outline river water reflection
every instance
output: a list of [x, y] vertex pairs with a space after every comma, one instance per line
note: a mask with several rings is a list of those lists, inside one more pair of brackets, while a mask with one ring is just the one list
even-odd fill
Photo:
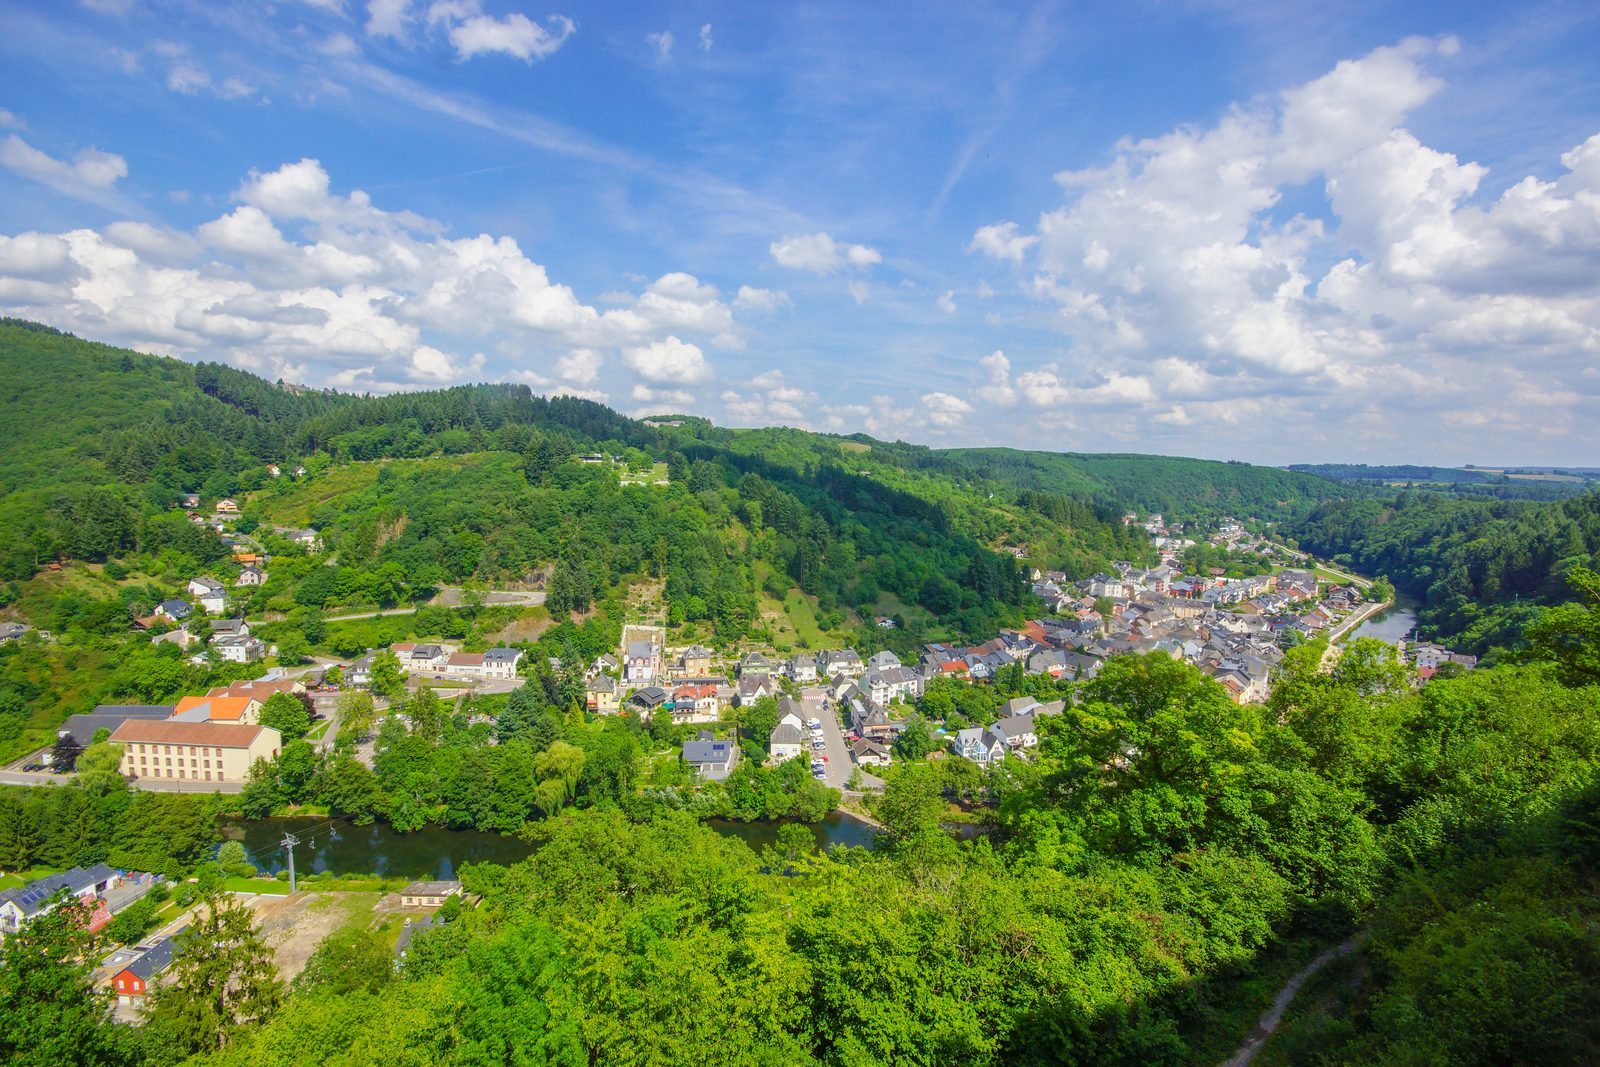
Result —
[[1392, 644], [1408, 636], [1415, 627], [1417, 619], [1416, 612], [1417, 602], [1409, 597], [1397, 596], [1394, 604], [1363, 622], [1355, 631], [1352, 637], [1365, 637], [1376, 638]]
[[[534, 847], [514, 837], [471, 830], [452, 830], [431, 826], [403, 835], [381, 822], [362, 827], [316, 818], [280, 818], [257, 820], [224, 820], [220, 827], [223, 839], [242, 842], [257, 869], [270, 876], [286, 868], [287, 860], [280, 842], [288, 831], [301, 841], [295, 851], [298, 873], [371, 874], [418, 879], [452, 879], [460, 864], [486, 862], [511, 865], [529, 856]], [[815, 824], [805, 824], [821, 849], [833, 845], [870, 846], [877, 835], [872, 826], [835, 811]], [[723, 835], [738, 838], [758, 852], [776, 841], [779, 823], [743, 823], [710, 818], [705, 824]]]

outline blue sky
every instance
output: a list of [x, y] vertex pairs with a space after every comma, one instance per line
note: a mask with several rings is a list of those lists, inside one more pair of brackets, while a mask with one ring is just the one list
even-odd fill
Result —
[[187, 359], [223, 359], [271, 377], [372, 392], [498, 379], [595, 397], [629, 413], [689, 410], [731, 425], [788, 424], [931, 443], [1186, 454], [1282, 463], [1321, 460], [1597, 463], [1600, 411], [1600, 11], [1589, 5], [1131, 3], [1112, 13], [1076, 4], [529, 4], [527, 0], [285, 0], [279, 3], [67, 0], [0, 11], [0, 308], [91, 337]]

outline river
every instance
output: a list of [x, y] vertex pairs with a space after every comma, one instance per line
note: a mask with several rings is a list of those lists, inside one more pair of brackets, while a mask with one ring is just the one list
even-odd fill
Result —
[[[460, 864], [486, 862], [510, 865], [528, 857], [534, 848], [516, 837], [470, 830], [453, 830], [432, 826], [402, 835], [382, 821], [360, 827], [324, 819], [302, 817], [255, 820], [224, 820], [220, 827], [223, 839], [241, 841], [258, 869], [271, 876], [286, 868], [287, 860], [280, 844], [286, 831], [301, 840], [295, 851], [298, 873], [371, 874], [418, 879], [451, 879]], [[871, 846], [877, 831], [858, 819], [834, 811], [818, 823], [806, 824], [821, 849], [832, 845]], [[776, 842], [779, 823], [745, 823], [709, 818], [704, 824], [725, 836], [736, 837], [758, 852], [765, 846]]]
[[1416, 624], [1416, 600], [1397, 594], [1395, 601], [1391, 606], [1362, 622], [1351, 636], [1356, 638], [1363, 637], [1375, 638], [1393, 644], [1410, 635]]

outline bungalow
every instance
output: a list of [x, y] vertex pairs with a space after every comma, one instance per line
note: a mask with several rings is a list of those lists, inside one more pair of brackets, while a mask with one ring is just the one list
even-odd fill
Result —
[[739, 746], [733, 741], [712, 739], [708, 732], [702, 732], [700, 739], [683, 743], [682, 759], [699, 780], [722, 781], [731, 774], [739, 759]]
[[242, 618], [234, 619], [218, 619], [209, 621], [209, 628], [213, 638], [222, 637], [245, 636], [250, 635], [250, 627], [247, 621]]
[[443, 906], [447, 899], [462, 892], [462, 882], [454, 880], [438, 880], [434, 881], [419, 881], [411, 883], [402, 889], [400, 894], [402, 907], [434, 908]]
[[668, 693], [663, 688], [656, 686], [649, 686], [636, 690], [628, 699], [628, 707], [640, 715], [641, 720], [648, 721], [653, 713], [663, 705], [668, 699]]
[[492, 679], [513, 679], [517, 677], [519, 664], [523, 654], [522, 650], [500, 646], [489, 649], [483, 655], [482, 666], [483, 676]]
[[799, 726], [792, 722], [787, 720], [779, 722], [769, 736], [769, 763], [775, 765], [800, 756], [803, 751], [803, 735]]
[[318, 533], [311, 529], [284, 529], [279, 532], [287, 540], [312, 552], [317, 551], [320, 547], [320, 539]]
[[864, 738], [850, 747], [850, 752], [856, 764], [860, 766], [884, 767], [891, 765], [893, 761], [892, 753], [890, 749], [870, 739]]
[[265, 584], [268, 577], [267, 572], [252, 564], [244, 567], [236, 580], [235, 585], [241, 587], [258, 587]]
[[0, 627], [0, 644], [18, 639], [30, 629], [27, 625], [18, 623], [2, 623]]
[[619, 709], [619, 686], [617, 680], [608, 675], [600, 674], [590, 679], [585, 686], [586, 708], [597, 714], [615, 714]]
[[136, 1005], [142, 1002], [154, 980], [169, 967], [173, 960], [174, 942], [171, 937], [163, 937], [144, 947], [142, 952], [109, 979], [107, 985], [114, 993], [118, 1004], [124, 1006]]
[[20, 887], [0, 891], [0, 940], [19, 929], [34, 918], [53, 910], [58, 895], [64, 891], [70, 896], [86, 903], [95, 902], [118, 883], [118, 875], [104, 863], [87, 868], [77, 868], [36, 879]]

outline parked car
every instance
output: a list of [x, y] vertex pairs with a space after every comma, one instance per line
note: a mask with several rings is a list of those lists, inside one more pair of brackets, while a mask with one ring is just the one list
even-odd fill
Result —
[[24, 766], [22, 770], [26, 772], [38, 772], [46, 770], [46, 767], [40, 763], [31, 763]]

